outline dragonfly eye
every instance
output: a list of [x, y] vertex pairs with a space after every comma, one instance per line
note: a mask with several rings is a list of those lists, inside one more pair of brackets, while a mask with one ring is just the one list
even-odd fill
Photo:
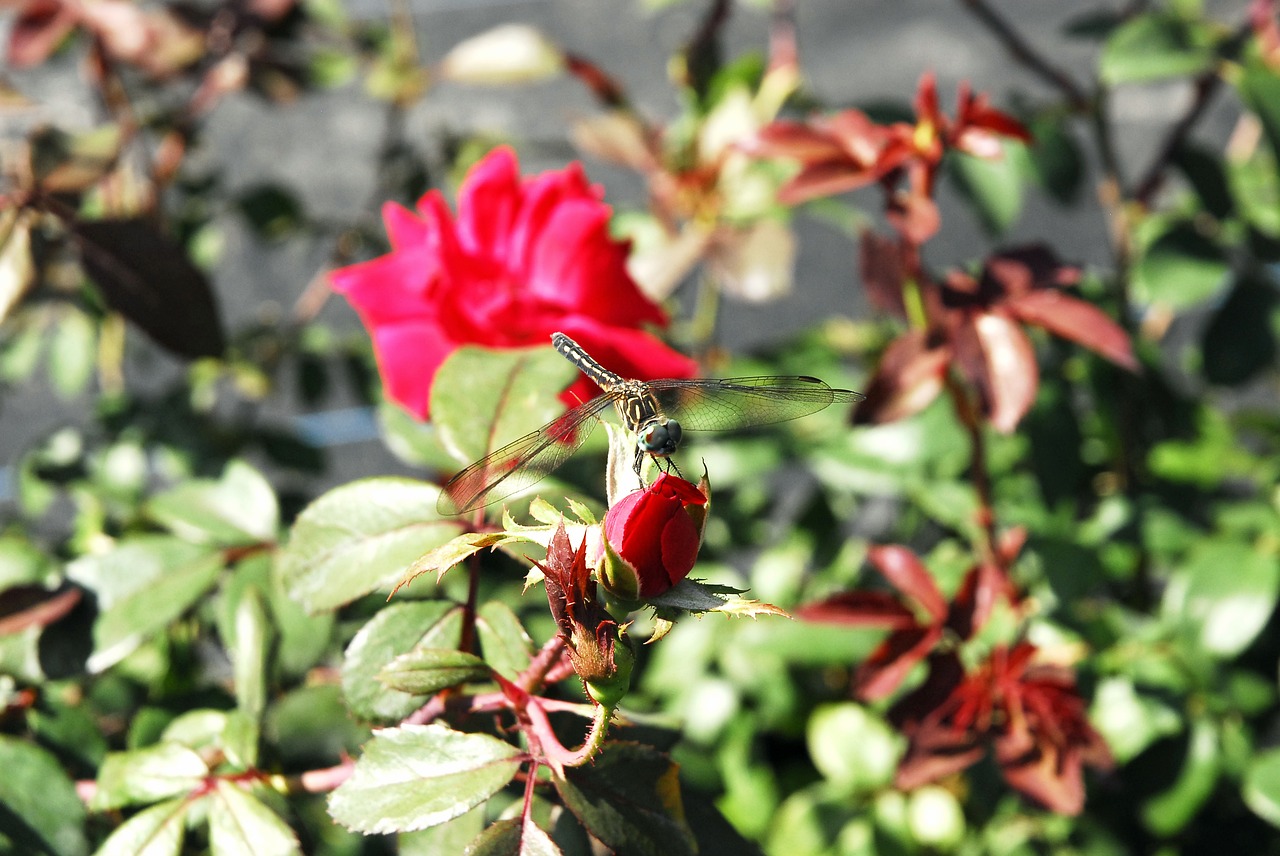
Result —
[[644, 451], [652, 455], [665, 456], [674, 452], [679, 444], [682, 434], [682, 430], [678, 422], [668, 419], [665, 424], [656, 422], [651, 423], [642, 429], [638, 438], [639, 444]]

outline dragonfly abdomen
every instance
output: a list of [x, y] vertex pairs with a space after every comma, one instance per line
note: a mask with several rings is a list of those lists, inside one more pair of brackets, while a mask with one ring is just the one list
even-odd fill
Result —
[[607, 390], [614, 385], [620, 384], [624, 381], [620, 376], [606, 369], [584, 351], [582, 347], [568, 336], [560, 332], [555, 332], [552, 336], [552, 345], [558, 353], [577, 367], [591, 380], [603, 389]]

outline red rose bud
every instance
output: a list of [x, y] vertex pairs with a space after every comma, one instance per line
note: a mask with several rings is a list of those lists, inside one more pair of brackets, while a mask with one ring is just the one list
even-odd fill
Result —
[[648, 489], [632, 492], [610, 508], [605, 519], [605, 559], [600, 571], [601, 583], [615, 596], [625, 600], [646, 599], [662, 594], [685, 577], [693, 567], [699, 550], [707, 513], [706, 478], [699, 486], [663, 472]]
[[575, 551], [570, 542], [562, 520], [549, 544], [545, 563], [535, 563], [544, 573], [546, 590], [551, 611], [566, 645], [568, 657], [590, 696], [597, 703], [612, 710], [629, 690], [634, 654], [629, 641], [596, 594], [596, 584], [586, 563], [586, 540]]

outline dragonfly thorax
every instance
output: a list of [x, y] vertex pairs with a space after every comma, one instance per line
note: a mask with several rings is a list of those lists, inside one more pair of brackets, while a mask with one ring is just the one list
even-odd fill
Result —
[[682, 428], [676, 420], [659, 417], [641, 426], [637, 433], [637, 441], [640, 448], [648, 454], [659, 457], [665, 457], [675, 452], [682, 438]]

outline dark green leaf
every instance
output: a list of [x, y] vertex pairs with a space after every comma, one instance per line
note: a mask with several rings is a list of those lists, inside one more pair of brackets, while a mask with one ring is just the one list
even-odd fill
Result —
[[146, 804], [187, 794], [201, 785], [210, 771], [200, 754], [188, 747], [175, 742], [166, 742], [139, 750], [112, 753], [107, 756], [98, 774], [97, 788], [90, 805], [96, 812], [137, 804]]
[[1278, 352], [1273, 320], [1280, 305], [1280, 295], [1273, 284], [1267, 280], [1246, 276], [1237, 280], [1226, 301], [1218, 307], [1205, 330], [1203, 341], [1203, 369], [1206, 379], [1215, 384], [1235, 385], [1247, 382], [1268, 367], [1274, 366]]
[[83, 829], [85, 811], [73, 784], [53, 756], [43, 749], [9, 735], [0, 735], [0, 837], [0, 851], [53, 856], [80, 856], [89, 852]]
[[1158, 836], [1171, 836], [1184, 829], [1211, 795], [1220, 775], [1220, 751], [1219, 738], [1215, 726], [1209, 721], [1203, 719], [1194, 721], [1181, 771], [1171, 787], [1147, 802], [1142, 811], [1142, 818], [1148, 828]]
[[336, 821], [357, 832], [380, 833], [417, 830], [440, 824], [461, 815], [501, 790], [520, 768], [522, 753], [514, 746], [483, 734], [465, 734], [441, 725], [410, 725], [379, 731], [366, 746], [351, 775], [329, 798], [330, 812]]
[[273, 184], [265, 184], [252, 187], [242, 192], [235, 203], [258, 239], [269, 241], [282, 240], [301, 226], [304, 219], [304, 211], [296, 195], [282, 186]]
[[1185, 144], [1176, 151], [1173, 162], [1189, 182], [1207, 211], [1218, 219], [1225, 219], [1233, 215], [1234, 204], [1227, 176], [1221, 157], [1201, 147]]
[[1209, 298], [1220, 289], [1226, 278], [1229, 268], [1219, 248], [1213, 241], [1199, 233], [1190, 223], [1182, 222], [1175, 224], [1153, 242], [1135, 265], [1133, 276], [1136, 297], [1147, 302], [1165, 304], [1176, 310], [1186, 309]]
[[342, 668], [342, 684], [347, 703], [355, 715], [378, 721], [394, 722], [402, 719], [425, 702], [429, 695], [414, 695], [389, 688], [378, 677], [380, 672], [396, 658], [417, 648], [456, 648], [460, 640], [461, 616], [459, 607], [443, 600], [394, 604], [384, 608], [357, 633], [346, 650]]
[[184, 538], [197, 541], [209, 541], [224, 547], [274, 542], [279, 524], [279, 511], [274, 491], [268, 481], [255, 469], [242, 461], [231, 461], [219, 480], [196, 480], [185, 482], [155, 496], [147, 506], [148, 515]]
[[208, 796], [210, 849], [212, 856], [282, 856], [302, 853], [298, 840], [288, 825], [268, 807], [234, 782], [222, 778]]
[[466, 346], [455, 351], [438, 370], [433, 382], [430, 406], [433, 424], [437, 427], [440, 441], [460, 462], [469, 463], [551, 420], [565, 409], [556, 395], [573, 380], [577, 369], [548, 346], [544, 348], [498, 351]]
[[143, 330], [159, 345], [178, 355], [191, 358], [220, 355], [225, 347], [225, 340], [214, 294], [205, 274], [193, 265], [179, 246], [143, 219], [76, 221], [70, 226], [78, 239], [82, 263], [87, 273], [99, 287], [107, 304]]
[[630, 743], [614, 743], [608, 745], [591, 765], [566, 770], [565, 779], [555, 778], [554, 783], [565, 804], [592, 834], [613, 849], [637, 856], [678, 856], [696, 853], [696, 846], [690, 830], [683, 820], [678, 769], [667, 756], [647, 746]]
[[415, 647], [412, 651], [398, 656], [378, 673], [379, 680], [389, 688], [405, 693], [428, 696], [446, 688], [470, 681], [484, 681], [491, 677], [490, 670], [483, 660], [471, 654], [453, 649]]
[[1196, 74], [1208, 70], [1214, 61], [1212, 32], [1207, 25], [1198, 25], [1170, 14], [1148, 13], [1131, 18], [1111, 33], [1104, 44], [1099, 61], [1099, 72], [1104, 82], [1110, 85], [1144, 82]]
[[393, 585], [417, 558], [450, 539], [459, 529], [455, 521], [441, 521], [436, 511], [437, 486], [402, 478], [372, 478], [348, 484], [328, 492], [307, 507], [294, 523], [288, 543], [279, 555], [279, 571], [289, 594], [312, 612], [333, 609], [377, 589]]
[[187, 810], [193, 804], [185, 799], [174, 799], [156, 804], [136, 814], [114, 831], [93, 856], [179, 856], [182, 851]]
[[1030, 128], [1034, 143], [1027, 149], [1029, 163], [1038, 183], [1059, 203], [1065, 205], [1073, 204], [1078, 198], [1084, 181], [1084, 159], [1079, 145], [1069, 128], [1065, 117], [1049, 117], [1033, 121]]
[[468, 845], [484, 830], [486, 823], [486, 806], [481, 804], [466, 813], [447, 822], [424, 830], [398, 834], [397, 839], [399, 856], [441, 856], [441, 854], [464, 853]]
[[474, 841], [467, 847], [464, 856], [562, 856], [562, 852], [556, 845], [549, 835], [532, 822], [523, 822], [519, 817], [499, 821], [491, 825]]

